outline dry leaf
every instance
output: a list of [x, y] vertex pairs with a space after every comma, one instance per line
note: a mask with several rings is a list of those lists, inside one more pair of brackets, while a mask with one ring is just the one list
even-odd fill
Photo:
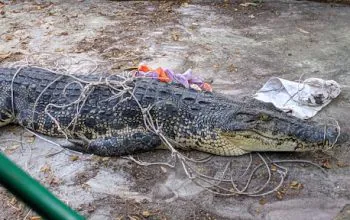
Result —
[[292, 181], [290, 184], [290, 188], [295, 190], [299, 190], [303, 188], [303, 185], [297, 181]]
[[142, 212], [142, 216], [146, 218], [150, 216], [152, 214], [147, 210], [146, 210]]
[[282, 191], [277, 191], [276, 195], [277, 199], [282, 200], [284, 197], [285, 193]]
[[297, 28], [300, 32], [305, 34], [309, 34], [311, 33], [307, 31], [300, 28]]
[[247, 2], [245, 3], [241, 3], [240, 6], [244, 7], [253, 6], [257, 6], [258, 4], [251, 2]]
[[297, 186], [299, 183], [297, 181], [293, 181], [289, 184], [292, 186]]
[[27, 143], [34, 143], [35, 139], [35, 137], [29, 137], [26, 139]]
[[40, 172], [47, 173], [49, 173], [51, 170], [50, 166], [46, 164], [42, 167], [41, 166]]
[[182, 7], [188, 7], [190, 5], [186, 2], [182, 4]]
[[329, 169], [333, 168], [332, 167], [329, 160], [324, 160], [322, 164], [322, 167]]
[[0, 52], [0, 61], [1, 61], [11, 56], [13, 54], [10, 52], [6, 54], [1, 54]]
[[267, 202], [267, 200], [263, 198], [259, 200], [259, 204], [261, 205], [265, 205]]
[[5, 153], [8, 155], [12, 154], [16, 149], [20, 147], [20, 145], [14, 145], [9, 147], [8, 146], [5, 150]]
[[77, 161], [79, 158], [79, 156], [73, 155], [71, 157], [70, 155], [70, 160], [73, 161]]
[[17, 200], [14, 196], [10, 201], [11, 206], [12, 205], [15, 205], [17, 202]]
[[57, 48], [56, 47], [55, 52], [63, 52], [65, 50], [62, 48]]
[[101, 159], [103, 162], [111, 160], [110, 159], [110, 157], [102, 157], [102, 159]]
[[87, 190], [91, 188], [91, 186], [85, 183], [84, 183], [82, 184], [81, 185], [82, 189]]
[[161, 170], [163, 173], [167, 173], [167, 169], [165, 167], [161, 166], [160, 165]]
[[24, 134], [23, 132], [23, 137], [35, 137], [35, 134], [29, 132], [25, 132]]
[[231, 64], [231, 66], [230, 64], [228, 68], [229, 72], [237, 72], [238, 70], [238, 68], [233, 64]]
[[173, 32], [172, 35], [172, 39], [175, 41], [179, 41], [179, 33], [175, 32]]
[[139, 220], [141, 219], [137, 216], [134, 216], [128, 215], [129, 219], [132, 220]]
[[48, 182], [49, 182], [49, 185], [57, 185], [61, 182], [60, 181], [57, 177], [53, 176], [55, 177], [51, 177]]
[[11, 34], [5, 34], [5, 36], [4, 34], [2, 38], [6, 41], [10, 41], [15, 37]]
[[66, 31], [62, 32], [61, 32], [56, 35], [57, 36], [67, 36], [68, 34], [68, 32]]
[[271, 171], [276, 172], [277, 171], [277, 167], [275, 165], [271, 165]]
[[252, 18], [254, 18], [256, 17], [252, 14], [247, 17], [254, 19]]
[[350, 166], [348, 164], [342, 161], [339, 161], [336, 163], [338, 167], [343, 167]]

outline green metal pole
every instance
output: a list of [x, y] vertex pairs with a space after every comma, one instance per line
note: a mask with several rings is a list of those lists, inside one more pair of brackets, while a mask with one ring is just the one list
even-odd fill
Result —
[[16, 165], [8, 159], [5, 155], [0, 152], [0, 183], [12, 193], [23, 201], [45, 219], [54, 220], [81, 220], [86, 219], [74, 211], [57, 198], [39, 183], [31, 177]]

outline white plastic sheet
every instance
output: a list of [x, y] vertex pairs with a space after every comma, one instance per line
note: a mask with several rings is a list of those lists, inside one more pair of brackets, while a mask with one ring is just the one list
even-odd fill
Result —
[[254, 96], [255, 99], [265, 102], [270, 102], [276, 107], [296, 117], [303, 119], [307, 119], [312, 117], [324, 107], [330, 103], [332, 99], [336, 98], [340, 94], [341, 90], [340, 85], [336, 82], [332, 80], [325, 80], [317, 78], [309, 78], [300, 83], [275, 77], [268, 80], [265, 84]]

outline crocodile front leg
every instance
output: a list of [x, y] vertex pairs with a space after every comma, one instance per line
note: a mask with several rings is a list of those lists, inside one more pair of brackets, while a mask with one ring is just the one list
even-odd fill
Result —
[[0, 98], [0, 127], [7, 125], [15, 121], [15, 117], [12, 111], [12, 100], [10, 96], [5, 98]]
[[155, 149], [161, 147], [162, 143], [158, 136], [150, 132], [143, 132], [137, 131], [135, 132], [131, 131], [115, 137], [100, 138], [92, 140], [87, 140], [84, 138], [70, 140], [74, 145], [67, 145], [61, 146], [66, 148], [84, 153], [95, 154], [101, 156], [116, 156], [132, 154], [140, 152], [150, 151]]

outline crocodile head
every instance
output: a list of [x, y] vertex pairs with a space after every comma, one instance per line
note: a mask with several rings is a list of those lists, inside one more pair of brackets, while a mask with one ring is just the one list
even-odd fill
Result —
[[341, 134], [335, 126], [318, 124], [314, 122], [304, 121], [279, 112], [259, 111], [255, 111], [253, 109], [236, 112], [231, 112], [225, 116], [225, 122], [221, 128], [220, 135], [226, 144], [226, 148], [225, 155], [231, 155], [239, 149], [243, 152], [264, 151], [302, 151], [325, 150], [330, 148], [337, 144], [347, 141], [348, 137], [346, 134]]

